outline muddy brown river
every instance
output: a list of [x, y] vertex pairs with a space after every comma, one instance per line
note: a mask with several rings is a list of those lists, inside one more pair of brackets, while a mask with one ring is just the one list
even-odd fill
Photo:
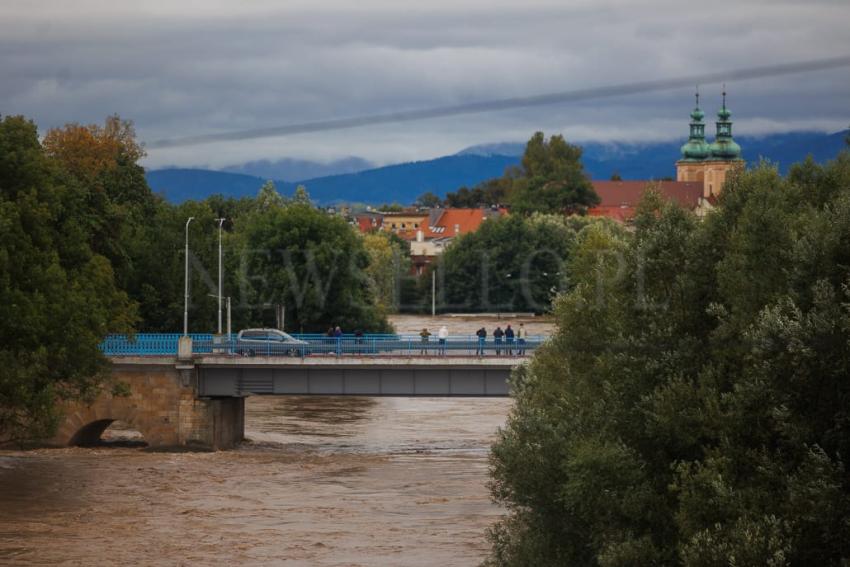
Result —
[[250, 441], [237, 450], [211, 453], [155, 453], [136, 448], [105, 447], [0, 452], [0, 565], [206, 565], [463, 566], [479, 564], [487, 552], [486, 530], [504, 511], [489, 500], [487, 466], [488, 447], [510, 410], [510, 399], [452, 398], [253, 397], [247, 400], [246, 433]]

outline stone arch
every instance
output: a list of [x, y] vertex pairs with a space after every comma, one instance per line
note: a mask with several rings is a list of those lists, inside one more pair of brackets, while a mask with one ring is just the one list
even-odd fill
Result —
[[112, 407], [96, 404], [91, 406], [81, 407], [69, 407], [64, 419], [58, 430], [54, 440], [56, 444], [64, 446], [87, 446], [96, 444], [105, 430], [115, 421], [121, 420], [141, 433], [145, 442], [151, 445], [157, 444], [159, 440], [150, 424], [146, 423], [145, 419], [131, 408], [123, 407]]
[[89, 423], [81, 428], [73, 435], [69, 441], [69, 445], [76, 446], [88, 446], [96, 444], [100, 439], [103, 433], [114, 421], [110, 419], [104, 419]]

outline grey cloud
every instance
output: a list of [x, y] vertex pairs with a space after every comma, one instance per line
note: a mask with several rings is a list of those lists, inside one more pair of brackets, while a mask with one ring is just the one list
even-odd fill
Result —
[[[687, 6], [668, 0], [648, 2], [433, 2], [417, 10], [401, 2], [363, 0], [353, 10], [350, 3], [258, 2], [243, 6], [217, 0], [194, 12], [178, 3], [154, 2], [133, 3], [74, 2], [12, 3], [0, 21], [0, 113], [27, 113], [44, 129], [71, 121], [94, 122], [115, 111], [136, 121], [138, 133], [146, 140], [194, 135], [449, 105], [749, 66], [850, 54], [850, 39], [845, 32], [850, 6], [840, 2], [714, 2]], [[233, 164], [235, 155], [250, 159], [290, 157], [330, 159], [352, 155], [383, 163], [402, 157], [429, 158], [473, 143], [525, 138], [535, 129], [577, 131], [588, 139], [683, 135], [691, 102], [689, 88], [663, 94], [491, 114], [332, 133], [151, 152], [150, 165]], [[738, 127], [782, 128], [846, 126], [850, 74], [840, 71], [729, 85]], [[713, 87], [706, 91], [708, 105], [716, 105], [719, 98]]]

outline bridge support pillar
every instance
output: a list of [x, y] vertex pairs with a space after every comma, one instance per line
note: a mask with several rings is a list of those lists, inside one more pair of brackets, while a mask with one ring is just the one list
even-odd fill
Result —
[[173, 360], [160, 362], [136, 361], [122, 361], [113, 364], [113, 380], [124, 385], [122, 394], [105, 391], [92, 402], [68, 402], [62, 409], [65, 417], [50, 444], [60, 446], [93, 444], [99, 440], [101, 434], [113, 421], [120, 420], [139, 431], [150, 448], [176, 448], [229, 449], [239, 444], [244, 439], [244, 397], [198, 397], [197, 382], [197, 368], [190, 363], [177, 363]]
[[244, 440], [245, 405], [243, 397], [237, 398], [220, 398], [204, 400], [206, 406], [204, 410], [207, 414], [201, 421], [207, 430], [202, 433], [205, 440], [204, 445], [217, 449], [229, 449], [235, 447]]

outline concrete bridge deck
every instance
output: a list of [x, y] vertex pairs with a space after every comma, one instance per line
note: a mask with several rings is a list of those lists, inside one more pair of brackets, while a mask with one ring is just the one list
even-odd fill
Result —
[[207, 356], [198, 361], [198, 390], [200, 396], [239, 396], [253, 394], [407, 396], [509, 396], [508, 379], [512, 369], [525, 359], [508, 357], [491, 357], [485, 358], [463, 357], [395, 356], [384, 355], [380, 357], [310, 357], [302, 359], [281, 357], [240, 358]]

